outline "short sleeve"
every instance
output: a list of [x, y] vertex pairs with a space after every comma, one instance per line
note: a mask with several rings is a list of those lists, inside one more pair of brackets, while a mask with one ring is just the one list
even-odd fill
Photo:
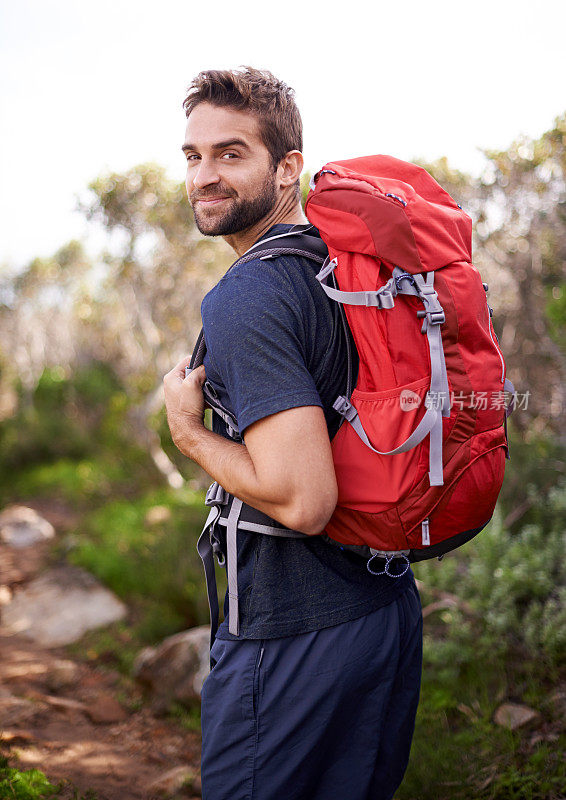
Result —
[[[307, 338], [299, 294], [286, 290], [283, 284], [275, 285], [247, 271], [243, 274], [228, 275], [204, 298], [201, 309], [209, 362], [225, 387], [241, 433], [254, 422], [267, 416], [293, 407], [323, 405], [312, 376], [307, 368]], [[251, 269], [254, 262], [249, 262], [247, 266]]]

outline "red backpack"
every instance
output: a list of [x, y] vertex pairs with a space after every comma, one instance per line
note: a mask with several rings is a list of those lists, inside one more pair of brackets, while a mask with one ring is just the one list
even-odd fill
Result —
[[[505, 391], [515, 392], [505, 374], [505, 365], [491, 322], [485, 286], [471, 262], [471, 220], [424, 169], [388, 156], [373, 156], [328, 164], [314, 176], [305, 211], [324, 241], [295, 229], [259, 241], [234, 263], [292, 253], [322, 264], [318, 277], [326, 294], [341, 304], [342, 319], [349, 324], [360, 360], [356, 386], [333, 404], [345, 419], [331, 443], [338, 486], [338, 504], [323, 534], [331, 544], [354, 550], [366, 558], [368, 571], [400, 578], [411, 562], [442, 555], [472, 538], [490, 521], [502, 483], [507, 449]], [[280, 537], [305, 537], [303, 533], [289, 530], [227, 492], [214, 481], [205, 498], [210, 511], [197, 546], [204, 563], [211, 616], [211, 643], [218, 627], [219, 613], [213, 554], [227, 567], [230, 634], [239, 634], [237, 563], [237, 535], [239, 530]], [[203, 391], [208, 403], [224, 423], [229, 437], [242, 442], [237, 423], [205, 381]], [[207, 345], [201, 330], [187, 371], [202, 364]], [[226, 527], [226, 554], [222, 553], [217, 527]]]
[[374, 156], [329, 163], [314, 176], [304, 210], [328, 247], [329, 257], [317, 276], [329, 297], [343, 305], [359, 356], [358, 379], [350, 397], [339, 397], [334, 406], [346, 419], [331, 443], [339, 491], [337, 507], [325, 530], [332, 539], [347, 545], [368, 545], [375, 556], [388, 560], [401, 554], [411, 561], [439, 556], [470, 539], [490, 521], [502, 483], [507, 452], [505, 391], [513, 391], [491, 321], [491, 312], [486, 299], [487, 288], [471, 261], [472, 220], [423, 168], [388, 156]]

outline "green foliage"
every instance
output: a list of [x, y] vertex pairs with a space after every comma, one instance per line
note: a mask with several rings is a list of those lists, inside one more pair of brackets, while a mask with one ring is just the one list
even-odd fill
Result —
[[29, 770], [23, 772], [17, 769], [8, 766], [8, 760], [4, 757], [0, 755], [0, 798], [14, 798], [14, 800], [37, 800], [40, 798], [51, 798], [56, 790], [56, 787], [51, 784], [43, 773], [35, 769]]
[[[480, 800], [505, 800], [509, 798], [543, 800], [560, 797], [560, 788], [566, 784], [566, 768], [557, 755], [561, 750], [560, 742], [528, 744], [528, 733], [506, 731], [492, 721], [497, 706], [506, 699], [527, 703], [540, 711], [547, 725], [558, 724], [548, 699], [566, 662], [566, 567], [563, 517], [566, 500], [564, 486], [556, 486], [545, 494], [545, 515], [513, 532], [503, 526], [500, 508], [489, 526], [472, 541], [440, 562], [428, 561], [413, 566], [421, 587], [421, 596], [425, 612], [423, 682], [409, 769], [398, 795], [399, 800], [466, 800], [471, 796]], [[536, 503], [532, 514], [537, 517]]]
[[306, 200], [310, 189], [311, 171], [306, 171], [301, 175], [300, 184], [301, 205], [304, 210]]
[[175, 719], [184, 729], [201, 734], [201, 711], [200, 704], [196, 704], [189, 709], [179, 703], [173, 702], [170, 706], [168, 710], [169, 715]]
[[139, 653], [141, 643], [137, 638], [130, 622], [120, 621], [106, 627], [87, 631], [79, 641], [68, 646], [69, 654], [78, 659], [85, 659], [115, 668], [125, 676], [130, 676], [135, 658]]
[[[183, 628], [208, 622], [208, 611], [202, 588], [202, 567], [196, 549], [196, 543], [205, 514], [202, 497], [191, 490], [177, 491], [163, 489], [154, 490], [132, 502], [116, 499], [86, 514], [68, 556], [71, 561], [89, 570], [133, 607], [136, 620], [136, 634], [143, 642], [152, 642]], [[148, 522], [148, 512], [157, 506], [165, 512], [163, 521], [155, 523]]]
[[62, 366], [46, 367], [41, 375], [29, 403], [21, 397], [16, 414], [0, 423], [1, 460], [0, 466], [9, 471], [33, 463], [42, 463], [62, 457], [77, 458], [91, 451], [94, 434], [99, 432], [106, 411], [114, 396], [120, 396], [121, 388], [109, 365], [94, 362], [70, 374]]
[[519, 768], [513, 764], [505, 766], [500, 773], [494, 776], [493, 782], [477, 798], [488, 800], [544, 800], [563, 798], [563, 789], [566, 784], [566, 769], [562, 756], [566, 740], [550, 745], [546, 743], [538, 747], [533, 754], [526, 758], [522, 759]]
[[[94, 362], [78, 370], [68, 378], [61, 367], [45, 368], [29, 403], [21, 402], [15, 415], [0, 422], [0, 502], [29, 497], [47, 497], [56, 494], [77, 509], [86, 503], [99, 502], [114, 494], [129, 496], [155, 480], [155, 470], [144, 450], [131, 441], [128, 417], [131, 404], [109, 365]], [[136, 483], [132, 483], [131, 475], [136, 473]]]
[[425, 562], [415, 567], [415, 573], [424, 585], [423, 595], [425, 604], [443, 592], [456, 592], [459, 604], [442, 612], [443, 633], [442, 640], [435, 648], [434, 658], [449, 664], [452, 671], [459, 671], [462, 665], [483, 658], [520, 656], [543, 660], [549, 668], [562, 664], [566, 659], [566, 614], [563, 603], [566, 581], [565, 545], [561, 520], [566, 494], [563, 490], [556, 489], [551, 495], [556, 513], [556, 523], [550, 528], [534, 525], [525, 526], [519, 533], [513, 534], [503, 528], [499, 513], [482, 533], [462, 549], [457, 558], [447, 556], [445, 563], [453, 561], [448, 570], [434, 562]]

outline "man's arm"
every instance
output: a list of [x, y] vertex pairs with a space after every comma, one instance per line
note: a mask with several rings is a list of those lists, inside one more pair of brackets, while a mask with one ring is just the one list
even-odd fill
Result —
[[191, 359], [187, 358], [178, 363], [164, 378], [165, 399], [168, 421], [174, 443], [184, 455], [197, 463], [227, 491], [288, 527], [312, 535], [321, 533], [333, 513], [337, 500], [337, 487], [331, 450], [324, 413], [319, 406], [301, 406], [270, 415], [250, 425], [245, 432], [245, 445], [230, 441], [206, 429], [203, 424], [204, 404], [202, 388], [205, 378], [204, 366], [199, 367], [184, 379], [185, 367]]

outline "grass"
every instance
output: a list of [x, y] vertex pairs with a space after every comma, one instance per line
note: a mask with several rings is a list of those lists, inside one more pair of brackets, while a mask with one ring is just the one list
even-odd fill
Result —
[[169, 716], [176, 720], [181, 726], [187, 730], [201, 734], [201, 718], [200, 705], [195, 705], [190, 708], [189, 709], [178, 703], [174, 702], [169, 706], [168, 712]]
[[[403, 783], [396, 796], [400, 800], [563, 800], [566, 783], [566, 764], [559, 756], [566, 747], [564, 724], [557, 706], [550, 698], [564, 679], [564, 637], [562, 618], [564, 611], [559, 599], [564, 583], [563, 535], [552, 526], [528, 526], [513, 535], [507, 532], [497, 518], [478, 538], [439, 564], [433, 561], [415, 565], [415, 574], [422, 583], [421, 595], [424, 608], [442, 598], [448, 603], [425, 616], [423, 682], [410, 763]], [[494, 723], [494, 714], [500, 703], [512, 701], [528, 705], [540, 713], [542, 721], [533, 729], [528, 727], [512, 732]]]

